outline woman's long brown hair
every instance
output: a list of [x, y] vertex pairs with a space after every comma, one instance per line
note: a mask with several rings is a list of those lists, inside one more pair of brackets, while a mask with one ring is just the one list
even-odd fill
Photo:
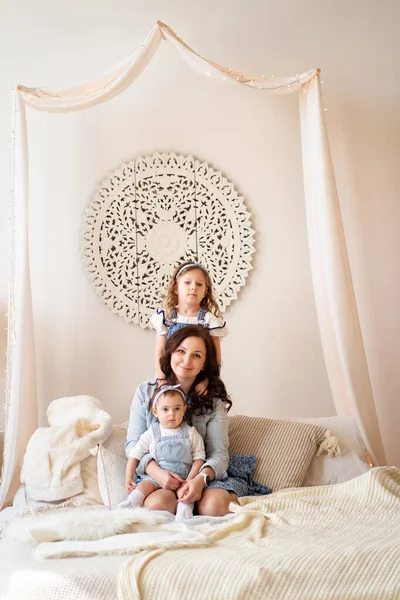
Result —
[[[224, 384], [219, 375], [220, 369], [217, 359], [215, 345], [211, 335], [207, 329], [200, 325], [188, 325], [179, 329], [167, 339], [164, 353], [160, 360], [160, 365], [166, 379], [175, 383], [178, 383], [176, 376], [171, 367], [171, 355], [182, 343], [186, 338], [195, 337], [202, 339], [204, 341], [206, 349], [206, 360], [203, 369], [197, 376], [188, 394], [190, 401], [188, 404], [188, 411], [196, 415], [209, 413], [213, 411], [214, 407], [214, 400], [219, 399], [225, 403], [228, 412], [231, 408], [232, 402], [227, 392]], [[208, 377], [208, 386], [206, 395], [198, 396], [195, 391], [196, 384]]]

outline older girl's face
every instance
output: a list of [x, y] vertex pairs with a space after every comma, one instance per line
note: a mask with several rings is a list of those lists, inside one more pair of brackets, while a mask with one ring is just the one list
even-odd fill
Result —
[[179, 276], [175, 287], [175, 293], [177, 294], [179, 303], [184, 303], [189, 305], [193, 305], [197, 308], [203, 299], [207, 291], [205, 277], [203, 271], [197, 268], [187, 269], [187, 270]]
[[206, 348], [204, 340], [198, 337], [186, 337], [171, 355], [171, 367], [179, 382], [189, 381], [193, 382], [206, 363]]

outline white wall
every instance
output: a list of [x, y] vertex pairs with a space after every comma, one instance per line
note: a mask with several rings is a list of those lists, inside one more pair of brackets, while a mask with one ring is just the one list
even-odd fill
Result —
[[[83, 213], [97, 184], [122, 161], [156, 151], [190, 153], [214, 166], [235, 182], [253, 216], [257, 249], [247, 286], [226, 314], [231, 333], [223, 345], [224, 378], [233, 398], [235, 413], [276, 416], [320, 416], [334, 414], [321, 348], [312, 291], [304, 207], [297, 95], [275, 97], [229, 84], [216, 84], [192, 72], [169, 44], [163, 43], [151, 65], [129, 91], [107, 104], [78, 114], [52, 116], [28, 111], [31, 158], [31, 251], [41, 422], [45, 424], [45, 408], [53, 398], [87, 392], [100, 398], [117, 421], [126, 420], [135, 385], [152, 374], [154, 334], [126, 324], [103, 305], [89, 284], [79, 254], [79, 235]], [[8, 266], [9, 154], [7, 133], [10, 111], [11, 88], [16, 84], [67, 86], [94, 77], [133, 51], [158, 19], [165, 21], [206, 56], [228, 66], [251, 73], [288, 75], [316, 67], [322, 67], [330, 138], [363, 335], [388, 461], [400, 465], [400, 451], [396, 444], [400, 413], [399, 324], [400, 287], [398, 261], [400, 255], [399, 152], [399, 73], [395, 59], [400, 48], [395, 29], [400, 16], [397, 0], [385, 0], [384, 7], [373, 0], [278, 0], [214, 2], [156, 1], [79, 2], [55, 3], [48, 0], [18, 0], [4, 8], [0, 26], [1, 54], [0, 127], [0, 315], [6, 313]], [[1, 360], [5, 349], [5, 317], [0, 319]]]

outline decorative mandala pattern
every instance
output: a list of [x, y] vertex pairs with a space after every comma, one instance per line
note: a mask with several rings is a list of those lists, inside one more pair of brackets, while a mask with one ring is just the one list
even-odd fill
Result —
[[81, 242], [83, 259], [90, 279], [96, 291], [111, 310], [126, 320], [146, 328], [175, 267], [182, 261], [197, 260], [207, 268], [212, 278], [216, 296], [222, 311], [235, 299], [249, 272], [254, 251], [254, 233], [246, 206], [231, 182], [208, 165], [193, 158], [173, 153], [156, 153], [152, 156], [141, 157], [122, 165], [108, 177], [96, 191], [85, 213]]

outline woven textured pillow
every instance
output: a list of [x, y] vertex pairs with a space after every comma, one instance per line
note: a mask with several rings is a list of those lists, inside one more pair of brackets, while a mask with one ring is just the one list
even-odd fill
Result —
[[122, 458], [126, 459], [125, 446], [126, 438], [127, 434], [128, 422], [123, 423], [113, 427], [112, 433], [108, 439], [103, 444], [106, 449], [116, 454]]
[[113, 427], [113, 431], [111, 435], [100, 449], [97, 459], [98, 485], [102, 500], [106, 506], [115, 507], [123, 500], [127, 497], [125, 486], [125, 476], [127, 460], [126, 461], [125, 445], [128, 423], [124, 423]]
[[98, 486], [103, 503], [107, 506], [113, 508], [117, 507], [121, 501], [126, 499], [127, 495], [125, 488], [126, 459], [122, 458], [117, 454], [100, 445], [97, 462], [98, 480]]
[[237, 454], [256, 454], [256, 467], [253, 479], [275, 491], [281, 489], [301, 486], [306, 473], [319, 444], [325, 439], [327, 429], [313, 424], [239, 415], [229, 418], [229, 452], [230, 456]]

